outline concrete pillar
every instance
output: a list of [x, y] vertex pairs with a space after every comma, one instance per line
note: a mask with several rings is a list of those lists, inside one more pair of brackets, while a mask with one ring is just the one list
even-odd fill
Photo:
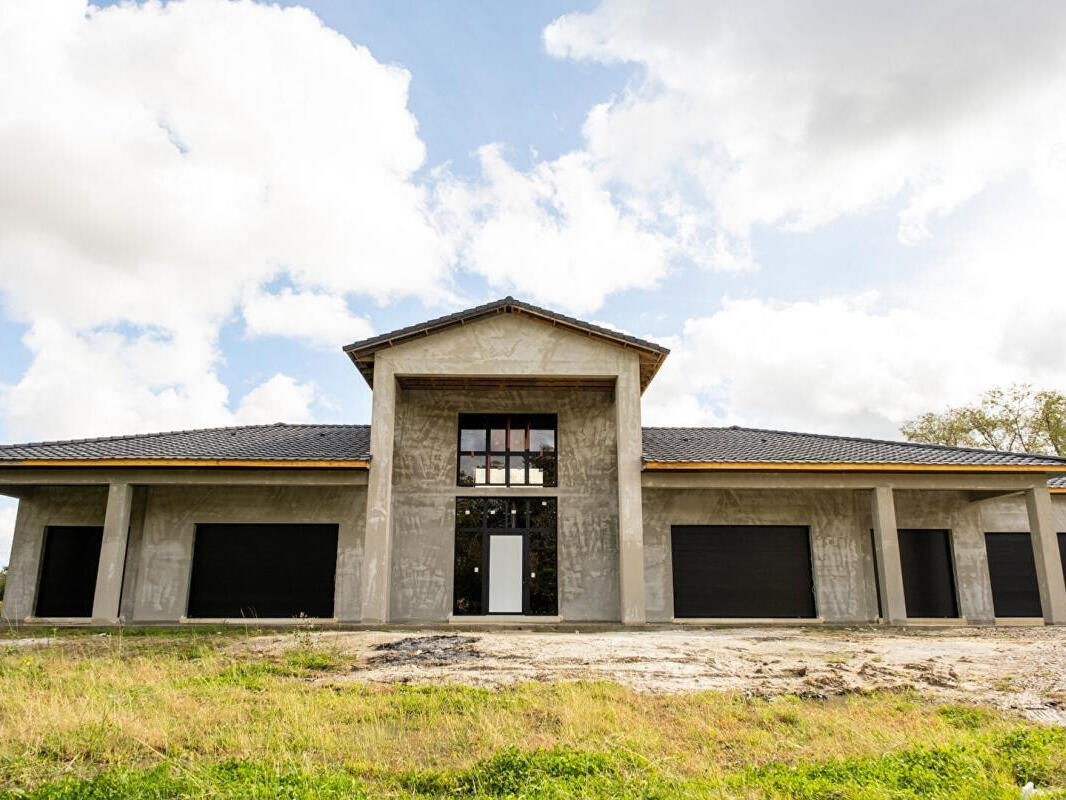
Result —
[[879, 586], [882, 616], [887, 624], [904, 624], [907, 618], [899, 549], [899, 542], [894, 499], [892, 487], [878, 486], [871, 492], [875, 553], [880, 581]]
[[2, 611], [4, 620], [21, 621], [33, 615], [38, 579], [40, 571], [44, 536], [44, 527], [33, 513], [33, 489], [21, 495], [18, 505], [10, 555], [7, 581]]
[[340, 524], [338, 532], [338, 546], [335, 585], [334, 618], [342, 622], [359, 622], [361, 618], [362, 587], [361, 582], [367, 497], [362, 487], [352, 489], [352, 500], [347, 514]]
[[367, 491], [366, 522], [362, 571], [362, 622], [370, 624], [386, 623], [389, 617], [389, 605], [392, 541], [392, 522], [391, 507], [396, 395], [395, 371], [387, 361], [379, 357], [375, 360], [373, 390], [371, 430], [371, 459]]
[[95, 593], [92, 618], [95, 623], [113, 623], [120, 621], [120, 604], [132, 508], [133, 488], [129, 483], [112, 483], [109, 487]]
[[140, 562], [140, 556], [147, 505], [148, 486], [134, 487], [132, 502], [128, 543], [126, 551], [124, 575], [122, 583], [120, 610], [120, 616], [123, 621], [130, 622], [137, 618], [135, 604]]
[[979, 504], [968, 501], [964, 493], [958, 493], [958, 505], [952, 516], [952, 548], [960, 616], [970, 625], [991, 625], [995, 623], [995, 613], [984, 533], [981, 525]]
[[1066, 592], [1050, 494], [1046, 483], [1026, 491], [1026, 501], [1043, 615], [1046, 624], [1066, 624]]
[[625, 625], [640, 625], [646, 623], [642, 494], [641, 476], [642, 466], [642, 438], [638, 358], [634, 356], [618, 376], [615, 391], [619, 520], [619, 556], [621, 620]]

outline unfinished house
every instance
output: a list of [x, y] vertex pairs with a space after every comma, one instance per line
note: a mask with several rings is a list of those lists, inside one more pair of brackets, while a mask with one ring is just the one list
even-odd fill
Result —
[[3, 614], [10, 622], [125, 624], [321, 620], [342, 624], [561, 623], [670, 624], [784, 620], [831, 623], [1065, 623], [1066, 458], [743, 428], [641, 428], [641, 396], [669, 353], [663, 347], [508, 298], [349, 345], [343, 349], [373, 391], [371, 425], [267, 425], [0, 446], [0, 491], [20, 499]]

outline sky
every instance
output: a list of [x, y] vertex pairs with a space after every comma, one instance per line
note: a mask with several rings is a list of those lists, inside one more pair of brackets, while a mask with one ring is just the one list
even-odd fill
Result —
[[[1042, 388], [1066, 388], [1064, 266], [1066, 220], [1066, 3], [950, 0], [883, 2], [414, 2], [328, 0], [276, 5], [239, 0], [90, 4], [80, 0], [1, 0], [0, 5], [0, 442], [15, 442], [279, 421], [368, 422], [370, 391], [339, 349], [344, 343], [509, 294], [662, 343], [673, 352], [643, 399], [644, 424], [754, 426], [891, 438], [912, 415], [972, 400], [992, 385], [1026, 382]], [[15, 514], [14, 501], [0, 500], [0, 563], [5, 563]]]

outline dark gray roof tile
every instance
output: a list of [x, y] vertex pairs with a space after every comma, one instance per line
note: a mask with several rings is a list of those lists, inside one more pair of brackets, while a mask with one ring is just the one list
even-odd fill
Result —
[[328, 460], [366, 460], [369, 456], [370, 426], [364, 425], [278, 424], [215, 428], [87, 439], [31, 443], [0, 446], [0, 462], [43, 459], [84, 460], [132, 459], [285, 460], [301, 461]]
[[914, 443], [735, 427], [714, 428], [643, 428], [643, 453], [645, 462], [786, 463], [807, 464], [832, 463], [851, 464], [901, 464], [971, 466], [1017, 466], [1022, 465], [1058, 467], [1066, 470], [1066, 458]]

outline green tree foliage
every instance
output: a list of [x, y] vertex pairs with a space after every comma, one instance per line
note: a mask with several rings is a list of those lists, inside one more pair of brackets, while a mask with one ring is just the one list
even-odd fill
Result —
[[956, 446], [1060, 455], [1066, 455], [1066, 394], [1054, 391], [1036, 391], [1029, 385], [990, 388], [976, 404], [948, 408], [941, 412], [929, 412], [904, 422], [900, 431], [908, 441]]

